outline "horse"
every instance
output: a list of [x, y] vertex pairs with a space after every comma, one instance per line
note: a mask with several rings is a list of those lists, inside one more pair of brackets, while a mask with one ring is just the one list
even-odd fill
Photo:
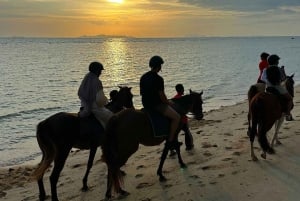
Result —
[[[123, 197], [124, 197], [130, 194], [122, 189], [121, 186], [123, 176], [120, 171], [120, 167], [124, 165], [132, 154], [138, 150], [139, 144], [142, 144], [146, 146], [155, 146], [160, 144], [167, 139], [167, 136], [157, 137], [154, 136], [153, 128], [148, 114], [141, 110], [127, 109], [122, 111], [110, 119], [107, 125], [105, 139], [102, 147], [102, 160], [106, 163], [108, 168], [107, 183], [107, 190], [104, 198], [107, 200], [111, 199], [112, 188]], [[202, 98], [203, 90], [200, 94], [191, 90], [189, 94], [177, 99], [172, 99], [176, 111], [182, 115], [186, 114], [190, 112], [194, 115], [195, 119], [200, 120], [203, 118], [202, 104], [203, 104]], [[159, 166], [156, 174], [159, 176], [159, 181], [163, 182], [167, 180], [162, 173], [162, 168], [170, 147], [165, 146], [163, 150]], [[186, 166], [181, 157], [179, 145], [175, 150], [176, 150], [181, 168], [185, 168]], [[178, 138], [178, 134], [180, 130], [180, 125], [176, 135], [176, 139]]]
[[[72, 148], [86, 149], [90, 150], [87, 167], [85, 174], [82, 181], [83, 183], [82, 191], [87, 191], [88, 189], [87, 183], [89, 172], [93, 164], [93, 162], [98, 146], [102, 146], [104, 134], [104, 129], [94, 116], [79, 118], [77, 113], [73, 113], [59, 112], [40, 122], [37, 126], [37, 130], [36, 135], [39, 146], [42, 152], [42, 158], [37, 168], [32, 175], [37, 179], [39, 190], [39, 199], [42, 201], [46, 199], [46, 193], [44, 188], [43, 179], [44, 174], [54, 160], [54, 166], [50, 178], [52, 201], [58, 201], [57, 190], [57, 184], [60, 173], [62, 170], [69, 153]], [[118, 112], [124, 108], [133, 108], [132, 95], [130, 87], [119, 87], [119, 89], [115, 104], [110, 104], [109, 109], [114, 112]]]
[[[248, 94], [249, 109], [248, 116], [248, 131], [247, 133], [250, 139], [251, 145], [251, 157], [254, 162], [258, 160], [254, 153], [253, 146], [255, 135], [258, 135], [258, 139], [262, 149], [263, 149], [262, 158], [266, 159], [266, 153], [273, 154], [275, 153], [274, 148], [273, 150], [275, 140], [277, 145], [282, 143], [278, 139], [279, 130], [284, 120], [284, 116], [282, 111], [281, 104], [279, 99], [276, 95], [264, 92], [265, 90], [265, 84], [261, 83], [257, 83], [256, 85], [252, 85], [249, 89]], [[281, 84], [286, 87], [287, 90], [292, 97], [294, 97], [294, 79], [293, 81], [294, 74], [288, 76], [284, 74], [285, 78]], [[269, 144], [266, 137], [267, 132], [273, 127], [273, 124], [275, 128], [275, 132], [271, 141], [271, 147]]]

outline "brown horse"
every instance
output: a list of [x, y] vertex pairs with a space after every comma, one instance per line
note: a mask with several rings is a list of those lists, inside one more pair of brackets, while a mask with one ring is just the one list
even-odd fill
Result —
[[[54, 166], [50, 178], [52, 201], [58, 201], [57, 190], [57, 184], [60, 173], [64, 166], [65, 162], [72, 147], [82, 149], [90, 149], [89, 157], [86, 172], [83, 179], [83, 185], [82, 190], [85, 191], [88, 189], [87, 182], [89, 172], [93, 164], [93, 162], [98, 146], [102, 145], [104, 134], [104, 129], [98, 122], [94, 116], [83, 118], [79, 118], [76, 113], [69, 113], [61, 112], [55, 114], [40, 122], [37, 127], [37, 137], [38, 143], [42, 152], [42, 159], [38, 167], [32, 175], [38, 180], [39, 192], [39, 199], [42, 201], [46, 199], [46, 193], [44, 188], [43, 179], [44, 174], [54, 160]], [[110, 105], [109, 109], [112, 111], [117, 112], [123, 109], [124, 107], [129, 108], [133, 108], [131, 88], [127, 87], [120, 87], [115, 103]]]
[[[266, 153], [272, 154], [275, 153], [273, 148], [275, 140], [277, 144], [279, 144], [278, 135], [280, 127], [283, 122], [284, 118], [280, 101], [277, 95], [272, 94], [264, 92], [265, 90], [265, 84], [260, 83], [251, 86], [248, 92], [249, 109], [248, 116], [248, 136], [250, 137], [251, 147], [251, 156], [253, 161], [258, 160], [254, 153], [253, 146], [254, 139], [256, 134], [258, 136], [258, 140], [263, 151], [261, 155], [265, 160], [266, 156]], [[290, 95], [294, 98], [294, 84], [293, 75], [289, 76], [286, 76], [284, 81], [282, 83], [283, 86], [285, 86]], [[275, 125], [275, 132], [272, 139], [270, 146], [266, 136], [267, 132]]]
[[[124, 165], [130, 156], [138, 150], [139, 144], [142, 144], [146, 146], [154, 146], [160, 144], [167, 139], [167, 136], [159, 137], [154, 137], [153, 129], [148, 114], [140, 110], [127, 109], [122, 111], [113, 117], [109, 122], [106, 129], [107, 132], [105, 141], [102, 147], [103, 159], [107, 164], [108, 168], [106, 199], [109, 200], [111, 197], [111, 191], [114, 186], [115, 191], [122, 196], [126, 196], [130, 194], [121, 188], [121, 184], [123, 176], [120, 171], [120, 167]], [[197, 120], [203, 119], [202, 104], [202, 96], [203, 92], [197, 93], [190, 90], [190, 94], [184, 96], [178, 99], [172, 99], [172, 100], [176, 106], [175, 109], [182, 115], [191, 112]], [[166, 179], [162, 173], [162, 168], [168, 153], [169, 149], [166, 145], [163, 150], [159, 166], [157, 172], [160, 181], [166, 181]], [[181, 167], [185, 168], [186, 166], [182, 160], [179, 146], [176, 150], [178, 156], [178, 160]], [[176, 136], [180, 130], [180, 126]]]

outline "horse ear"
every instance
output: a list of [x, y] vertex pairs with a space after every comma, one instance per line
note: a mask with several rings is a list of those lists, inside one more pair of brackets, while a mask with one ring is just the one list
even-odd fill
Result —
[[190, 88], [189, 90], [190, 94], [193, 93], [193, 92]]
[[132, 87], [128, 87], [129, 91], [131, 91]]
[[123, 88], [121, 87], [123, 86], [118, 85], [119, 89]]
[[203, 89], [200, 93], [201, 96], [203, 93]]
[[295, 73], [294, 73], [289, 77], [293, 78]]

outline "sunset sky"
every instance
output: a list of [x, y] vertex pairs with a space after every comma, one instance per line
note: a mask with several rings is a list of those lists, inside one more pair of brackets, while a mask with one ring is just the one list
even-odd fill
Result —
[[300, 0], [0, 0], [0, 37], [20, 36], [33, 37], [70, 37], [104, 35], [116, 35], [138, 37], [186, 37], [209, 36], [276, 36], [281, 35], [296, 36], [300, 36]]

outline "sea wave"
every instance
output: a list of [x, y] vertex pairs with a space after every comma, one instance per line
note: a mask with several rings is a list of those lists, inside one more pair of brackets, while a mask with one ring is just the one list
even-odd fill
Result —
[[17, 112], [7, 114], [3, 115], [0, 115], [0, 122], [8, 119], [18, 117], [20, 116], [29, 114], [42, 112], [46, 111], [50, 111], [57, 110], [61, 109], [61, 107], [50, 107], [48, 108], [37, 108], [29, 110], [25, 110]]

